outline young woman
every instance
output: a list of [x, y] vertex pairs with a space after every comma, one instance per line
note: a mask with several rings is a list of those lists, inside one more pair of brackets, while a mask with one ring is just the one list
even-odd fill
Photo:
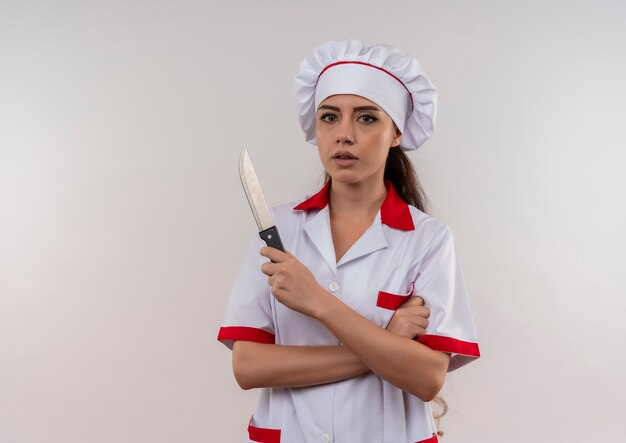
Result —
[[430, 403], [442, 387], [447, 373], [480, 356], [459, 262], [449, 227], [426, 213], [422, 194], [410, 161], [402, 151], [418, 149], [433, 132], [437, 93], [415, 58], [385, 44], [366, 47], [358, 40], [331, 41], [315, 49], [302, 63], [296, 79], [296, 94], [306, 140], [316, 144], [328, 180], [318, 193], [271, 209], [287, 253], [266, 246], [255, 233], [234, 286], [218, 339], [233, 350], [233, 371], [242, 389], [263, 388], [258, 406], [249, 424], [249, 441], [266, 443], [333, 442], [433, 443], [438, 441]]

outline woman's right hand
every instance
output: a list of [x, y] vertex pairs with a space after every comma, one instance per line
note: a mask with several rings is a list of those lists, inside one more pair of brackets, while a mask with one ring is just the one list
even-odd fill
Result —
[[412, 296], [397, 309], [391, 319], [386, 329], [398, 335], [407, 337], [411, 339], [419, 338], [426, 333], [426, 329], [429, 323], [428, 318], [430, 314], [430, 310], [424, 305], [424, 299], [420, 296]]

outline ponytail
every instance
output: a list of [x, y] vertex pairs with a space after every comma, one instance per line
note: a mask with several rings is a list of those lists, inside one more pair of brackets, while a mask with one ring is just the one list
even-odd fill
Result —
[[423, 212], [427, 213], [428, 199], [420, 183], [412, 163], [406, 154], [398, 147], [392, 147], [389, 151], [384, 172], [384, 179], [390, 180], [399, 196], [407, 203], [414, 206]]

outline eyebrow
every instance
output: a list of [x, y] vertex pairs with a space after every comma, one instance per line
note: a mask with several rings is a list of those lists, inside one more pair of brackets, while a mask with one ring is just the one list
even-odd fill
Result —
[[[354, 107], [352, 111], [365, 111], [363, 110], [372, 111], [383, 111], [379, 108], [374, 106], [369, 105], [365, 106]], [[338, 107], [327, 105], [321, 105], [318, 109], [318, 110], [325, 109], [334, 110], [332, 111], [340, 112], [340, 108]]]

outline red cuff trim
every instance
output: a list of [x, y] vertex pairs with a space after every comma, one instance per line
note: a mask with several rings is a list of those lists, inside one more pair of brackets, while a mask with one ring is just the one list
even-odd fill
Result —
[[249, 439], [256, 442], [263, 443], [280, 443], [281, 430], [277, 429], [273, 429], [256, 427], [252, 425], [252, 419], [251, 417], [248, 428]]
[[417, 341], [429, 347], [434, 350], [445, 352], [455, 353], [475, 357], [480, 357], [480, 353], [478, 343], [468, 342], [448, 337], [427, 334], [418, 339]]
[[376, 305], [382, 308], [392, 310], [396, 310], [406, 301], [413, 295], [413, 290], [414, 282], [411, 282], [411, 288], [409, 294], [405, 295], [390, 293], [382, 291], [379, 291]]
[[221, 327], [219, 331], [217, 339], [220, 341], [231, 340], [242, 340], [255, 342], [269, 344], [275, 344], [275, 336], [272, 334], [262, 329], [250, 327], [238, 326], [233, 326], [231, 327]]
[[433, 434], [433, 436], [425, 440], [422, 440], [415, 443], [438, 443], [439, 441], [437, 434]]

